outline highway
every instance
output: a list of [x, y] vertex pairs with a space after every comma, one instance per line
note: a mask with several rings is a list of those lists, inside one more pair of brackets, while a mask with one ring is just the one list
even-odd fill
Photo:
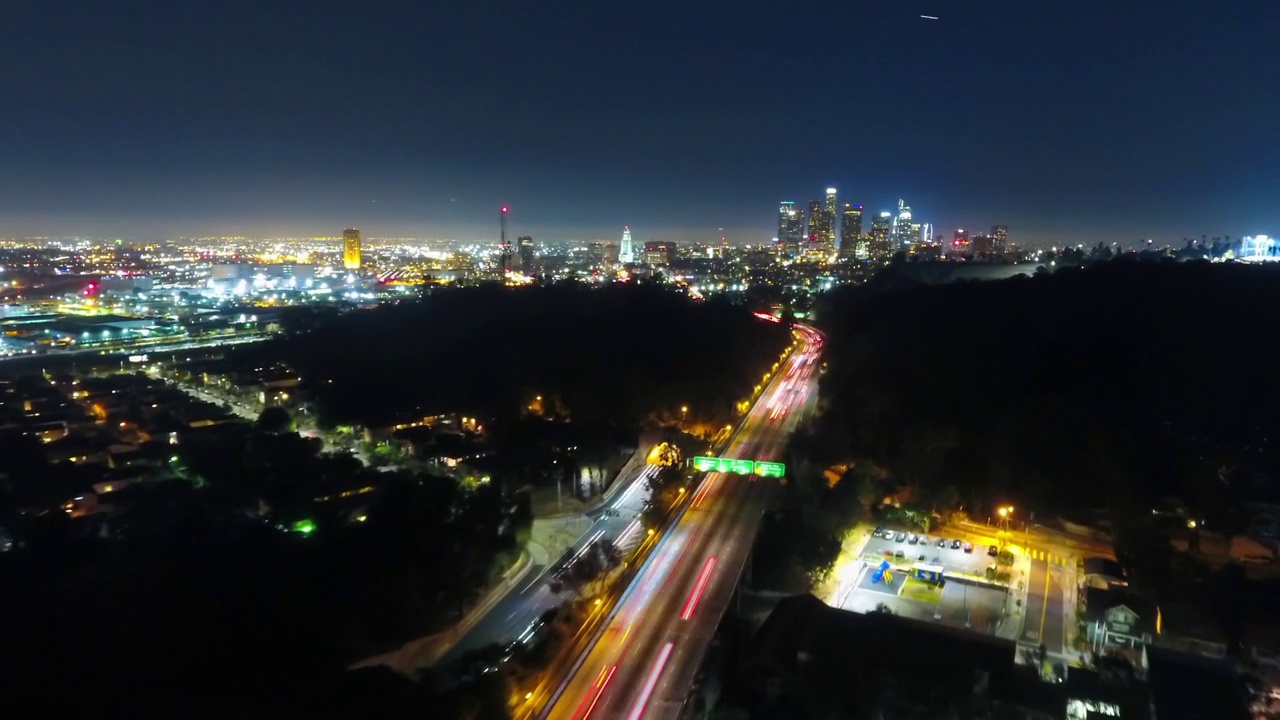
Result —
[[524, 637], [544, 612], [558, 606], [573, 596], [574, 590], [553, 591], [554, 569], [562, 558], [570, 558], [583, 552], [595, 541], [604, 540], [616, 544], [620, 555], [625, 555], [646, 537], [637, 518], [649, 496], [648, 477], [657, 470], [657, 466], [645, 466], [644, 470], [632, 478], [626, 486], [621, 488], [601, 507], [588, 513], [591, 523], [587, 530], [571, 545], [563, 556], [551, 559], [548, 565], [534, 566], [531, 577], [507, 595], [456, 643], [442, 659], [441, 664], [452, 662], [468, 651], [490, 645]]
[[[675, 523], [667, 530], [591, 642], [587, 642], [565, 680], [541, 687], [515, 715], [580, 720], [591, 718], [676, 718], [694, 685], [704, 657], [724, 611], [730, 603], [762, 517], [777, 486], [775, 480], [709, 472], [693, 491]], [[725, 454], [730, 457], [759, 460], [777, 460], [815, 391], [817, 361], [822, 342], [817, 332], [801, 327], [796, 329], [801, 343], [764, 390]]]

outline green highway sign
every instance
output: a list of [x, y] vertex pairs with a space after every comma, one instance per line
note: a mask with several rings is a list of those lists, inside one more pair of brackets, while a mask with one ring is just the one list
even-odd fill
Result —
[[692, 460], [694, 468], [701, 472], [717, 471], [721, 460], [717, 458], [702, 456], [698, 456]]
[[692, 467], [701, 472], [717, 472], [749, 475], [753, 474], [763, 477], [773, 477], [780, 478], [785, 476], [785, 467], [784, 463], [768, 462], [760, 462], [742, 459], [709, 457], [704, 455], [692, 458]]
[[775, 477], [780, 478], [785, 475], [785, 466], [783, 463], [769, 462], [754, 462], [754, 474], [764, 477]]

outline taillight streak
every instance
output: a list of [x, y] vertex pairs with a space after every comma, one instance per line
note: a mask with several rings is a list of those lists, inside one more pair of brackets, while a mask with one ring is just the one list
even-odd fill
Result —
[[719, 477], [718, 472], [707, 476], [695, 496], [692, 505], [692, 509], [698, 509], [705, 497], [709, 492], [716, 479]]
[[649, 699], [657, 683], [663, 669], [673, 649], [673, 642], [666, 642], [662, 648], [644, 683], [628, 716], [628, 720], [638, 720], [643, 717]]
[[617, 664], [607, 669], [607, 674], [603, 669], [594, 686], [595, 690], [594, 694], [587, 697], [579, 707], [579, 711], [586, 705], [586, 710], [580, 716], [575, 712], [575, 720], [587, 720], [591, 714], [607, 687], [613, 678], [617, 670]]
[[685, 604], [680, 617], [683, 621], [690, 619], [697, 606], [709, 580], [718, 560], [718, 557], [709, 557], [706, 561], [696, 583]]

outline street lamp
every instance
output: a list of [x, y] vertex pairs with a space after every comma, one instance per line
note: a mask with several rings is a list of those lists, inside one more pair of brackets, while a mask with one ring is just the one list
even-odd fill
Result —
[[[1012, 505], [999, 507], [997, 512], [1004, 526], [1005, 534], [1010, 533], [1010, 524], [1012, 515], [1015, 509]], [[1004, 541], [1003, 535], [1001, 540]]]

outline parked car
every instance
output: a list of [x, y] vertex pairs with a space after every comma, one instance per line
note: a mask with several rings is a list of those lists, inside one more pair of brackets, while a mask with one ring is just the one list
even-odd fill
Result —
[[987, 554], [992, 557], [998, 556], [999, 550], [997, 546], [993, 545], [988, 547]]
[[919, 562], [926, 562], [926, 555], [924, 554], [920, 554], [917, 558]]
[[874, 530], [872, 534], [873, 537], [878, 538], [885, 536], [886, 532], [884, 526], [877, 526]]
[[937, 547], [941, 548], [945, 548], [947, 545], [947, 540], [944, 538], [939, 538], [936, 543]]
[[900, 531], [895, 534], [894, 540], [897, 542], [902, 542], [906, 540], [906, 533]]
[[958, 539], [954, 539], [956, 540], [952, 540], [950, 545], [951, 549], [962, 549], [963, 543]]
[[897, 559], [902, 559], [906, 556], [902, 550], [898, 550], [894, 553], [894, 557]]
[[913, 545], [917, 544], [919, 541], [919, 536], [913, 533], [909, 535], [907, 542]]
[[973, 542], [965, 542], [963, 545], [963, 551], [966, 553], [972, 553], [974, 549]]

